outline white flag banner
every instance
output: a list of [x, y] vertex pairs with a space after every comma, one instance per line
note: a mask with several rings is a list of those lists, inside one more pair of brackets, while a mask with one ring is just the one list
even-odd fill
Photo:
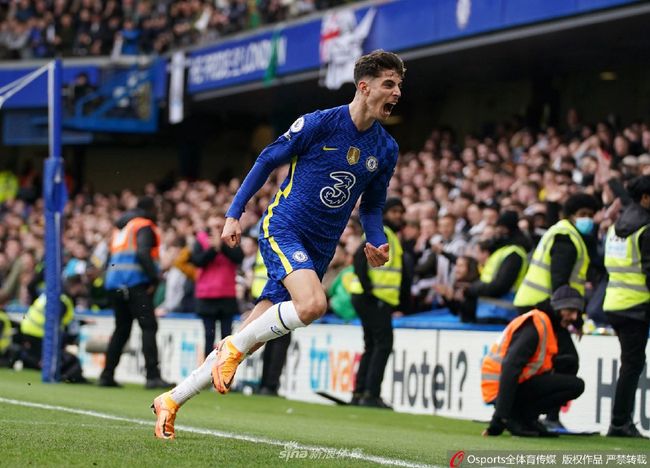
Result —
[[176, 124], [182, 122], [184, 118], [184, 104], [183, 100], [184, 96], [184, 80], [185, 58], [184, 52], [180, 51], [173, 54], [170, 63], [170, 77], [169, 100], [169, 122], [172, 124]]
[[345, 82], [354, 82], [354, 67], [356, 60], [363, 55], [363, 44], [370, 31], [376, 12], [375, 8], [371, 8], [357, 25], [356, 15], [353, 9], [334, 11], [324, 15], [321, 26], [320, 55], [322, 69], [324, 76], [321, 80], [321, 85], [333, 90], [339, 89]]

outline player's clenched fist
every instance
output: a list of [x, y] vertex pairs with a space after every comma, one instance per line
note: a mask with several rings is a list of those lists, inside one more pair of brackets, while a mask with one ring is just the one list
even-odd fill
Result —
[[374, 247], [371, 243], [366, 243], [364, 247], [364, 251], [367, 258], [369, 264], [373, 267], [378, 267], [384, 265], [389, 259], [389, 244], [384, 244], [378, 247]]
[[228, 217], [226, 220], [224, 228], [221, 237], [222, 241], [225, 242], [228, 247], [233, 248], [240, 244], [241, 238], [241, 228], [240, 224], [238, 220], [234, 218]]

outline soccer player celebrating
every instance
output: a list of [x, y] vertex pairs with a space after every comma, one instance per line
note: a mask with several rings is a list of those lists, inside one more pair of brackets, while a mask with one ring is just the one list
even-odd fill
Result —
[[389, 250], [382, 223], [382, 212], [388, 184], [394, 171], [398, 155], [398, 145], [378, 122], [387, 120], [400, 97], [405, 68], [402, 60], [394, 53], [378, 50], [360, 58], [355, 64], [354, 77], [356, 92], [351, 104], [304, 115], [296, 120], [287, 131], [261, 153], [239, 189], [228, 211], [222, 239], [230, 248], [238, 245], [241, 238], [239, 219], [249, 199], [260, 189], [274, 169], [286, 163], [291, 163], [289, 174], [263, 216], [259, 247], [268, 271], [269, 279], [251, 315], [237, 333], [222, 340], [215, 351], [208, 355], [204, 363], [174, 389], [157, 397], [152, 406], [157, 418], [155, 429], [156, 438], [174, 439], [174, 419], [181, 405], [212, 383], [218, 392], [227, 394], [239, 363], [266, 342], [308, 325], [326, 312], [327, 300], [320, 282], [333, 256], [337, 244], [357, 201], [361, 197], [359, 213], [366, 236], [365, 252], [370, 266], [377, 267], [389, 261]]

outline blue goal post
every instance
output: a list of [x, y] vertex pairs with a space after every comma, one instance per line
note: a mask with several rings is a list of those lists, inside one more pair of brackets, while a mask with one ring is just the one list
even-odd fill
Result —
[[42, 76], [47, 75], [47, 87], [42, 90], [47, 93], [49, 155], [44, 164], [43, 185], [43, 192], [45, 212], [45, 255], [46, 317], [42, 351], [42, 382], [60, 382], [60, 367], [62, 331], [60, 326], [61, 308], [60, 298], [62, 291], [62, 214], [67, 198], [64, 175], [61, 140], [62, 122], [62, 101], [61, 97], [62, 77], [62, 64], [60, 59], [56, 59], [12, 82], [0, 88], [0, 107], [9, 99], [35, 80]]

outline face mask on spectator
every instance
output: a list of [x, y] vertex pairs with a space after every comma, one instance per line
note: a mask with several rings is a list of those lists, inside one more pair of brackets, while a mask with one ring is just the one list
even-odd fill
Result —
[[586, 235], [590, 234], [592, 231], [594, 226], [594, 222], [592, 218], [586, 217], [576, 218], [575, 224], [576, 228], [581, 234]]

